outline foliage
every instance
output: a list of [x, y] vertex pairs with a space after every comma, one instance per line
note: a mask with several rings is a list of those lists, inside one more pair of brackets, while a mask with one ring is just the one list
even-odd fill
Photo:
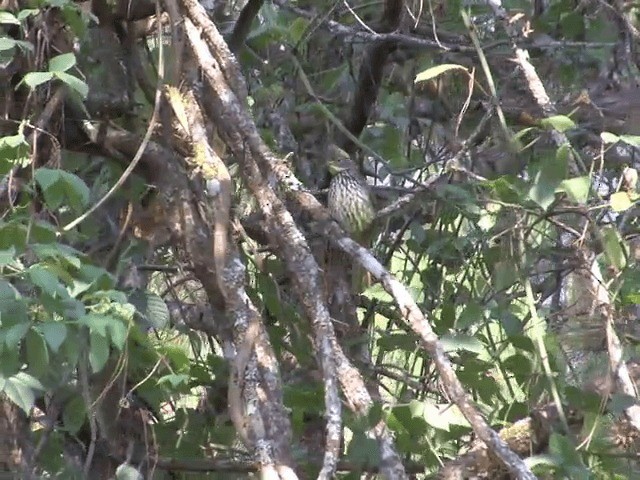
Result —
[[[579, 413], [582, 422], [552, 427], [547, 448], [528, 459], [535, 472], [546, 478], [629, 478], [639, 474], [637, 462], [619, 459], [612, 431], [633, 399], [593, 388], [608, 365], [602, 342], [603, 328], [585, 332], [590, 320], [602, 327], [601, 319], [573, 308], [585, 292], [578, 256], [593, 254], [619, 327], [629, 341], [637, 338], [631, 319], [637, 310], [640, 281], [636, 250], [638, 193], [621, 188], [622, 164], [606, 156], [586, 155], [576, 138], [586, 120], [570, 106], [557, 115], [537, 116], [527, 125], [519, 124], [509, 110], [522, 89], [508, 72], [510, 47], [488, 7], [458, 2], [436, 2], [431, 18], [421, 17], [414, 37], [434, 27], [448, 43], [467, 33], [459, 10], [470, 10], [505, 106], [508, 130], [518, 134], [508, 139], [497, 122], [490, 122], [489, 133], [455, 164], [451, 160], [481, 119], [471, 107], [454, 126], [468, 96], [472, 103], [491, 102], [486, 79], [462, 60], [478, 59], [472, 49], [466, 58], [437, 49], [398, 48], [383, 76], [375, 110], [358, 139], [388, 163], [381, 167], [367, 151], [359, 159], [379, 176], [378, 200], [389, 205], [396, 198], [388, 191], [418, 193], [409, 208], [396, 210], [379, 229], [374, 251], [387, 268], [409, 288], [417, 304], [428, 316], [467, 392], [495, 430], [510, 426], [544, 404]], [[225, 387], [229, 376], [222, 341], [211, 332], [196, 331], [193, 318], [211, 314], [196, 266], [181, 264], [178, 245], [159, 241], [166, 216], [152, 209], [162, 194], [139, 169], [114, 196], [110, 218], [103, 209], [69, 232], [63, 228], [98, 202], [119, 178], [124, 167], [116, 158], [94, 154], [56, 140], [47, 140], [48, 162], [40, 158], [36, 121], [42, 109], [26, 97], [47, 98], [60, 85], [79, 103], [91, 95], [90, 73], [71, 52], [46, 56], [46, 65], [33, 61], [15, 87], [30, 108], [0, 138], [2, 213], [0, 227], [0, 391], [30, 419], [33, 445], [41, 445], [34, 467], [41, 475], [72, 477], [84, 468], [61, 460], [72, 438], [91, 439], [90, 430], [103, 427], [97, 399], [116, 388], [120, 412], [139, 402], [155, 415], [153, 448], [165, 459], [239, 458], [234, 428], [227, 417]], [[276, 151], [286, 146], [270, 119], [278, 111], [298, 146], [295, 173], [315, 191], [327, 186], [327, 174], [318, 145], [339, 138], [332, 120], [348, 111], [357, 87], [357, 68], [371, 43], [350, 42], [317, 27], [324, 17], [305, 17], [307, 2], [297, 2], [290, 8], [269, 2], [263, 6], [237, 57], [249, 84], [252, 114], [264, 137]], [[387, 292], [377, 283], [356, 297], [362, 336], [345, 339], [352, 352], [364, 344], [372, 365], [356, 364], [382, 392], [378, 402], [365, 417], [345, 412], [344, 460], [351, 474], [380, 465], [378, 447], [366, 433], [382, 419], [392, 429], [399, 452], [420, 474], [437, 472], [441, 465], [462, 455], [473, 442], [470, 424], [444, 393], [433, 362]], [[261, 310], [279, 360], [294, 358], [302, 371], [315, 369], [308, 324], [294, 298], [280, 254], [261, 251], [247, 226], [241, 254], [248, 267], [248, 295]], [[71, 1], [43, 1], [16, 12], [0, 12], [0, 55], [4, 58], [37, 58], [32, 32], [46, 11], [58, 9], [80, 42], [86, 39], [91, 19]], [[549, 73], [545, 86], [557, 100], [591, 86], [595, 75], [581, 75], [585, 65], [605, 65], [610, 47], [546, 46], [530, 43], [535, 68]], [[306, 376], [296, 383], [294, 374], [283, 391], [297, 444], [293, 451], [299, 464], [317, 474], [319, 443], [304, 437], [323, 414], [322, 385]], [[612, 23], [600, 9], [591, 16], [578, 15], [571, 2], [557, 1], [534, 24], [537, 33], [578, 42], [610, 42]], [[134, 119], [118, 114], [110, 122], [142, 134], [153, 108], [138, 87]], [[634, 151], [639, 136], [626, 130], [601, 133], [602, 149]], [[237, 188], [235, 214], [242, 223], [250, 219], [254, 207], [239, 171], [231, 170]], [[317, 8], [347, 28], [360, 28], [349, 11], [320, 2]], [[356, 10], [361, 22], [376, 22], [379, 6], [361, 1]], [[142, 478], [136, 469], [122, 461], [114, 478]], [[38, 422], [39, 415], [51, 415], [49, 401], [54, 395], [62, 410], [58, 418]], [[507, 164], [487, 174], [495, 150], [507, 154]], [[572, 143], [552, 144], [549, 132], [566, 134]], [[416, 187], [434, 177], [444, 178], [426, 190]], [[529, 2], [504, 2], [508, 8], [529, 7]], [[624, 360], [634, 355], [637, 347], [628, 342]], [[23, 183], [18, 195], [12, 196], [16, 177]], [[302, 86], [301, 74], [311, 82], [313, 93]], [[155, 62], [158, 52], [154, 48], [144, 61]], [[132, 224], [126, 220], [127, 207], [134, 211]], [[240, 11], [228, 5], [231, 19]], [[296, 55], [301, 71], [287, 55]]]

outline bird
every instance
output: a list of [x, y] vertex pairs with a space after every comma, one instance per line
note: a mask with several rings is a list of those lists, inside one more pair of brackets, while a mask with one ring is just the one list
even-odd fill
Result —
[[333, 177], [330, 182], [328, 193], [328, 208], [331, 215], [352, 238], [365, 247], [371, 226], [376, 214], [371, 195], [370, 189], [364, 178], [358, 171], [355, 163], [346, 152], [332, 143], [328, 148], [329, 161], [328, 168]]

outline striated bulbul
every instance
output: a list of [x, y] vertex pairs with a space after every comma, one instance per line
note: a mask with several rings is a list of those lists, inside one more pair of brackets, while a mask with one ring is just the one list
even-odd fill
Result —
[[375, 217], [375, 211], [371, 197], [369, 186], [357, 170], [355, 163], [351, 159], [348, 154], [335, 145], [330, 145], [328, 149], [329, 159], [328, 168], [333, 177], [329, 185], [328, 198], [328, 207], [331, 214], [338, 223], [358, 242], [366, 246], [369, 229]]

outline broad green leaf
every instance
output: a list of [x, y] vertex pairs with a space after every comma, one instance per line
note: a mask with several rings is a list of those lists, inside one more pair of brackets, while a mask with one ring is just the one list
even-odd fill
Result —
[[110, 316], [94, 313], [89, 313], [89, 314], [82, 316], [78, 321], [79, 324], [87, 326], [92, 334], [95, 333], [107, 338], [107, 329], [110, 322], [116, 320]]
[[558, 150], [555, 157], [548, 157], [544, 159], [536, 176], [529, 192], [529, 198], [546, 210], [552, 204], [555, 199], [555, 193], [557, 188], [565, 178], [567, 170], [568, 161], [570, 153], [569, 146], [563, 145]]
[[638, 404], [638, 400], [632, 396], [620, 393], [613, 393], [609, 402], [608, 403], [608, 411], [615, 415], [622, 413], [628, 408]]
[[14, 246], [12, 246], [9, 248], [4, 250], [0, 250], [0, 267], [3, 267], [15, 261], [16, 259], [16, 250]]
[[116, 474], [115, 476], [116, 480], [144, 480], [143, 476], [134, 466], [124, 463], [118, 466], [116, 470]]
[[375, 439], [366, 437], [363, 433], [356, 432], [348, 446], [347, 457], [349, 461], [356, 465], [378, 466], [380, 462], [379, 448]]
[[143, 320], [142, 324], [145, 329], [148, 328], [162, 329], [169, 323], [169, 311], [164, 301], [157, 295], [150, 292], [137, 290], [132, 293], [129, 297], [129, 302], [135, 306], [137, 312]]
[[79, 94], [83, 100], [87, 98], [89, 91], [88, 85], [84, 81], [77, 77], [64, 72], [55, 72], [55, 77], [62, 81], [65, 84], [72, 90]]
[[620, 139], [621, 138], [612, 133], [608, 132], [601, 132], [600, 137], [602, 141], [606, 144], [613, 144], [617, 143]]
[[181, 374], [170, 374], [159, 378], [157, 382], [159, 385], [164, 383], [168, 383], [173, 387], [171, 388], [176, 388], [182, 385], [187, 385], [190, 379], [189, 375]]
[[474, 301], [466, 306], [460, 314], [457, 320], [455, 325], [457, 329], [463, 330], [475, 325], [482, 324], [484, 317], [484, 309]]
[[89, 361], [93, 372], [95, 373], [99, 372], [104, 368], [109, 356], [109, 344], [106, 338], [98, 333], [91, 332], [90, 337], [90, 342]]
[[466, 67], [456, 64], [442, 64], [427, 69], [419, 73], [416, 77], [414, 83], [417, 83], [423, 81], [427, 81], [437, 77], [449, 71], [456, 70], [468, 71]]
[[108, 328], [110, 336], [111, 341], [114, 346], [120, 350], [122, 350], [125, 344], [127, 337], [128, 329], [124, 322], [118, 319], [114, 318], [108, 324]]
[[472, 336], [463, 334], [449, 335], [448, 334], [441, 337], [441, 342], [446, 352], [458, 351], [461, 350], [479, 354], [485, 353], [486, 349], [483, 343], [478, 339]]
[[610, 203], [611, 207], [614, 212], [622, 212], [627, 210], [633, 206], [633, 202], [628, 192], [623, 191], [619, 191], [612, 194], [610, 198]]
[[16, 134], [18, 135], [6, 136], [0, 138], [0, 148], [7, 148], [5, 147], [13, 148], [17, 148], [21, 146], [29, 147], [29, 145], [24, 135], [22, 134]]
[[23, 79], [23, 82], [27, 84], [31, 88], [33, 89], [42, 84], [50, 81], [54, 78], [54, 74], [50, 72], [28, 72]]
[[25, 347], [28, 367], [30, 371], [37, 376], [40, 377], [44, 376], [47, 372], [49, 367], [49, 353], [45, 341], [38, 331], [34, 329], [30, 329], [27, 333], [25, 339]]
[[0, 378], [4, 380], [2, 389], [9, 399], [28, 414], [35, 403], [35, 391], [43, 390], [41, 383], [34, 377], [24, 372], [20, 372], [12, 376]]
[[456, 405], [437, 405], [430, 402], [424, 402], [423, 419], [430, 425], [443, 431], [450, 431], [452, 425], [459, 426], [469, 427], [469, 424], [459, 410]]
[[62, 259], [74, 268], [80, 268], [82, 265], [82, 261], [77, 257], [82, 254], [70, 246], [58, 243], [39, 243], [35, 244], [31, 244], [30, 247], [39, 260], [54, 259]]
[[575, 124], [569, 117], [562, 115], [556, 115], [540, 120], [540, 123], [543, 128], [556, 130], [560, 132], [564, 132], [571, 129], [575, 128]]
[[618, 270], [622, 270], [626, 265], [626, 261], [627, 257], [623, 241], [618, 230], [613, 227], [607, 226], [602, 228], [601, 232], [603, 241], [604, 252], [609, 262]]
[[6, 37], [0, 37], [0, 52], [1, 52], [13, 49], [16, 45], [16, 41], [10, 38]]
[[591, 180], [589, 176], [578, 177], [564, 180], [560, 185], [559, 190], [565, 192], [571, 200], [579, 204], [583, 205], [587, 202], [588, 196], [591, 186]]
[[38, 264], [36, 264], [27, 271], [29, 277], [33, 284], [41, 288], [43, 292], [53, 297], [60, 296], [66, 297], [66, 290], [60, 282], [57, 276], [47, 269]]
[[23, 9], [18, 12], [17, 18], [21, 21], [29, 17], [30, 16], [34, 16], [38, 15], [42, 13], [40, 9]]
[[297, 44], [300, 42], [307, 31], [307, 28], [309, 24], [308, 20], [301, 17], [297, 17], [289, 26], [289, 37], [292, 44]]
[[77, 433], [84, 424], [86, 420], [86, 404], [80, 395], [76, 395], [65, 403], [62, 418], [65, 429], [71, 434]]
[[82, 208], [88, 205], [90, 196], [90, 190], [83, 180], [73, 173], [62, 171], [61, 174], [61, 179], [65, 185], [65, 193], [69, 199], [72, 205], [77, 211], [81, 211]]
[[37, 327], [44, 337], [45, 340], [53, 352], [57, 352], [60, 347], [66, 338], [67, 334], [67, 328], [64, 324], [56, 322], [49, 322], [38, 325]]
[[17, 348], [31, 326], [27, 322], [16, 324], [2, 331], [4, 338], [5, 343], [8, 348], [13, 349]]
[[397, 350], [412, 351], [416, 349], [418, 341], [416, 335], [405, 333], [391, 333], [384, 335], [377, 339], [377, 346], [384, 351], [392, 351]]
[[9, 24], [20, 25], [20, 23], [18, 19], [11, 13], [7, 11], [0, 11], [0, 24]]
[[640, 146], [640, 136], [634, 135], [620, 135], [619, 140], [625, 143], [636, 147]]
[[49, 64], [49, 72], [64, 72], [73, 67], [76, 63], [76, 59], [74, 53], [65, 53], [54, 57], [50, 59]]

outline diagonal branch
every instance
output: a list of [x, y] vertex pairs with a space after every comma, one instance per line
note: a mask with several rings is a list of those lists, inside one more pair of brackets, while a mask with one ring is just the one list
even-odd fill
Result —
[[[233, 72], [234, 59], [215, 28], [206, 15], [202, 6], [193, 0], [181, 0], [189, 18], [184, 26], [212, 95], [211, 101], [221, 121], [219, 125], [221, 134], [242, 168], [243, 173], [251, 190], [268, 222], [268, 231], [272, 240], [279, 248], [286, 265], [292, 275], [300, 302], [314, 329], [314, 344], [319, 355], [325, 384], [325, 402], [327, 410], [327, 440], [324, 463], [321, 474], [322, 478], [332, 478], [339, 451], [340, 402], [337, 393], [336, 368], [345, 392], [360, 414], [366, 413], [373, 404], [360, 375], [347, 361], [338, 345], [325, 300], [326, 295], [319, 268], [304, 237], [289, 212], [266, 181], [265, 176], [272, 177], [279, 166], [289, 170], [264, 144], [253, 121], [244, 108], [241, 96], [235, 94], [246, 90], [244, 79]], [[382, 422], [371, 431], [380, 443], [383, 474], [389, 478], [406, 478], [404, 468], [395, 449], [391, 435], [386, 426]], [[205, 33], [205, 44], [195, 24]], [[293, 176], [291, 185], [300, 184]], [[209, 48], [217, 50], [212, 55]]]

